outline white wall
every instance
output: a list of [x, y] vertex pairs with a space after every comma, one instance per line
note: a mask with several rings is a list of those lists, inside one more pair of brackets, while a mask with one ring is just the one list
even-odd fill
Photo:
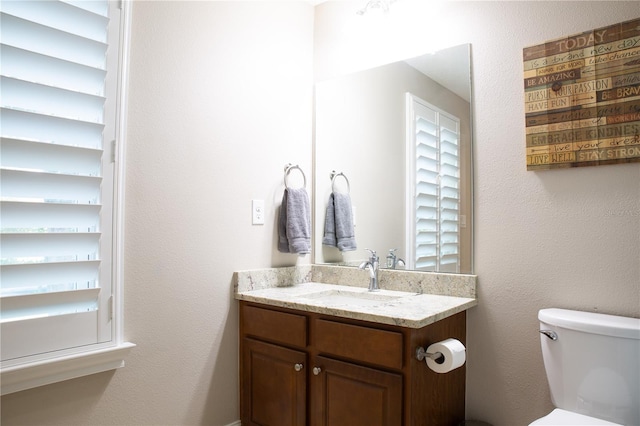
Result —
[[[237, 270], [308, 263], [309, 259], [275, 252], [275, 209], [282, 199], [284, 163], [299, 163], [309, 176], [311, 172], [312, 66], [313, 6], [299, 2], [135, 2], [133, 6], [130, 94], [128, 125], [125, 273], [126, 301], [126, 338], [137, 344], [123, 369], [12, 394], [2, 398], [2, 424], [119, 425], [227, 425], [239, 419], [237, 303], [232, 299], [232, 273]], [[250, 210], [252, 198], [265, 199], [266, 226], [252, 226]]]
[[468, 313], [467, 416], [500, 425], [524, 425], [552, 410], [540, 354], [536, 315], [539, 308], [555, 306], [640, 317], [640, 163], [533, 172], [526, 171], [524, 129], [522, 48], [552, 39], [628, 20], [639, 16], [638, 2], [456, 2], [438, 3], [419, 0], [401, 0], [391, 5], [391, 13], [386, 16], [356, 16], [355, 12], [364, 2], [329, 2], [316, 6], [315, 61], [316, 78], [322, 79], [465, 42], [472, 43], [475, 125], [475, 234], [476, 272], [479, 277], [479, 305]]

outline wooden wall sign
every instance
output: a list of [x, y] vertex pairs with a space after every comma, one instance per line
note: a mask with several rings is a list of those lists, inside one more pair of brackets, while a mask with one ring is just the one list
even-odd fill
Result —
[[640, 18], [633, 20], [532, 46], [523, 49], [524, 71], [527, 170], [532, 170], [597, 165], [640, 161]]

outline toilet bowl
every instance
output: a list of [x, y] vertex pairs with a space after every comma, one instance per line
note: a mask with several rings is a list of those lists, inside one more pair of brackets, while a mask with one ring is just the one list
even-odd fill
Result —
[[584, 426], [607, 425], [615, 425], [622, 426], [617, 423], [613, 423], [608, 421], [560, 409], [554, 409], [550, 414], [534, 421], [529, 426], [553, 426], [576, 425]]
[[640, 356], [640, 319], [561, 309], [543, 309], [539, 311], [541, 348], [553, 404], [557, 408], [547, 415], [535, 421], [530, 425], [640, 425]]

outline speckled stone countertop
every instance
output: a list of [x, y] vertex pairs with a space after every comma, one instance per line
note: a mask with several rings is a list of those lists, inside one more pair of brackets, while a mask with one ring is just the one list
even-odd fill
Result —
[[369, 273], [356, 268], [324, 265], [306, 265], [295, 267], [274, 268], [236, 272], [234, 278], [235, 299], [317, 313], [413, 328], [420, 328], [477, 305], [476, 294], [476, 276], [470, 275], [431, 273], [380, 269], [379, 274], [380, 292], [368, 293]]

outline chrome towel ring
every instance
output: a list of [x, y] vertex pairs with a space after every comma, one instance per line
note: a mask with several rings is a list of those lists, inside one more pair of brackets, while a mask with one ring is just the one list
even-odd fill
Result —
[[303, 188], [306, 188], [306, 177], [299, 165], [293, 165], [289, 163], [285, 165], [284, 172], [285, 172], [284, 179], [284, 184], [287, 189], [289, 188], [289, 187], [287, 180], [287, 176], [288, 178], [290, 172], [295, 169], [299, 170], [302, 175], [303, 179]]
[[335, 170], [333, 171], [332, 171], [330, 175], [331, 181], [332, 192], [335, 192], [335, 181], [337, 177], [341, 176], [345, 179], [347, 186], [347, 193], [350, 193], [350, 183], [348, 179], [344, 173], [342, 172], [338, 173], [337, 174]]

